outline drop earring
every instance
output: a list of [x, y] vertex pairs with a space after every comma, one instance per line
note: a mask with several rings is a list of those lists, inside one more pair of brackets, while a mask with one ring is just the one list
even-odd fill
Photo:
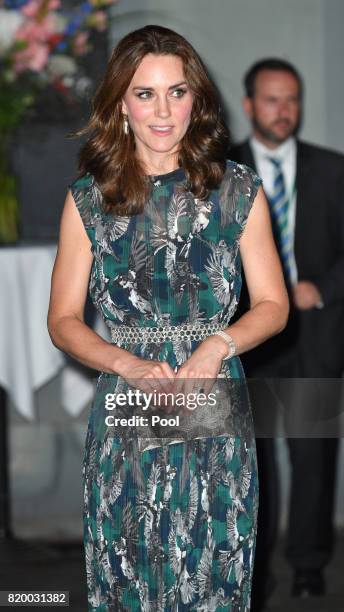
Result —
[[124, 134], [127, 135], [129, 134], [129, 124], [126, 116], [124, 116], [123, 126]]

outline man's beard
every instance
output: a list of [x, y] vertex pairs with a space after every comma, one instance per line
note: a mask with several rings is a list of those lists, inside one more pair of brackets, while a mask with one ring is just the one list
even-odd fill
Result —
[[299, 121], [293, 129], [290, 125], [290, 129], [286, 135], [282, 137], [278, 135], [268, 128], [263, 126], [254, 116], [252, 122], [256, 131], [266, 140], [274, 144], [281, 144], [291, 136], [296, 135], [299, 127]]

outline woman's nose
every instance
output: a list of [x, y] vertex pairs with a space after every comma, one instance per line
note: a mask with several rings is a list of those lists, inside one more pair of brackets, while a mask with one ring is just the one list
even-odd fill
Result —
[[165, 96], [162, 96], [157, 99], [155, 111], [156, 115], [160, 117], [168, 117], [170, 114], [170, 107], [169, 102]]

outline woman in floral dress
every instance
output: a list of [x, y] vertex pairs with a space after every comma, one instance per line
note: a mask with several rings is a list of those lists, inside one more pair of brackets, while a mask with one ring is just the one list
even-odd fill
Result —
[[[84, 491], [84, 533], [89, 611], [245, 611], [250, 609], [250, 590], [254, 557], [258, 486], [253, 424], [244, 373], [238, 356], [281, 330], [286, 323], [288, 304], [280, 264], [274, 247], [267, 204], [258, 178], [250, 168], [226, 161], [227, 131], [221, 116], [217, 93], [198, 54], [182, 36], [160, 26], [147, 26], [124, 37], [115, 48], [94, 101], [92, 116], [84, 131], [89, 136], [80, 154], [80, 175], [71, 186], [62, 215], [59, 245], [53, 273], [48, 328], [54, 344], [91, 368], [100, 371], [88, 426], [83, 469]], [[111, 342], [101, 338], [84, 323], [83, 314], [87, 289], [111, 333]], [[244, 267], [251, 300], [251, 310], [231, 325], [241, 290], [241, 262]], [[151, 398], [145, 408], [128, 390]], [[156, 402], [156, 393], [170, 393], [168, 402]], [[172, 403], [177, 396], [184, 398], [178, 406]]]

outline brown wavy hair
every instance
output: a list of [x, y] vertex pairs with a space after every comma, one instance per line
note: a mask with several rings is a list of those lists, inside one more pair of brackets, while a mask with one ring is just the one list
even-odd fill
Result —
[[144, 173], [142, 165], [135, 154], [135, 139], [132, 130], [126, 135], [123, 129], [122, 99], [142, 59], [148, 54], [178, 56], [182, 60], [185, 77], [193, 95], [193, 103], [189, 127], [181, 141], [178, 154], [178, 164], [184, 168], [187, 180], [187, 188], [199, 199], [205, 199], [211, 190], [219, 185], [225, 171], [228, 146], [228, 132], [222, 116], [218, 92], [208, 75], [202, 60], [190, 44], [179, 34], [169, 29], [154, 25], [149, 25], [130, 33], [120, 40], [110, 57], [104, 77], [94, 97], [91, 117], [85, 128], [79, 131], [77, 135], [88, 134], [88, 138], [81, 149], [79, 159], [79, 169], [81, 174], [88, 172], [92, 174], [103, 196], [105, 211], [128, 216], [142, 212], [145, 202], [148, 198], [152, 187]]

